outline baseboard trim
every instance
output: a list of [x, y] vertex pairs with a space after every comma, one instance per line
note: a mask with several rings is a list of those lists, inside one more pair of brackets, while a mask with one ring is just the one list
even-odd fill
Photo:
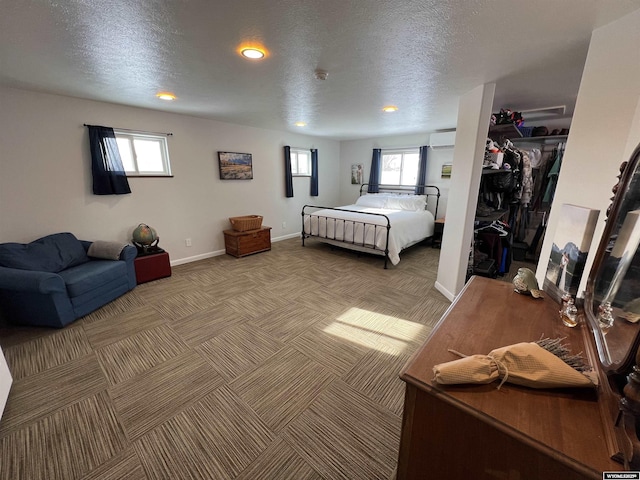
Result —
[[440, 283], [437, 280], [434, 285], [435, 288], [446, 297], [449, 301], [453, 301], [454, 300], [456, 296], [447, 289]]
[[[219, 250], [215, 251], [175, 260], [170, 260], [170, 265], [175, 266], [189, 263], [210, 258], [217, 256], [226, 254], [226, 250]], [[300, 237], [302, 233], [299, 232], [272, 238], [271, 242], [273, 243], [293, 238]]]

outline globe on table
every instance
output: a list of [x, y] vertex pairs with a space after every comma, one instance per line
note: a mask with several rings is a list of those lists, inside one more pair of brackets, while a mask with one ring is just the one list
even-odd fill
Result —
[[155, 229], [145, 224], [140, 223], [134, 230], [132, 234], [132, 241], [137, 248], [139, 253], [143, 254], [158, 253], [163, 250], [156, 246], [160, 239]]

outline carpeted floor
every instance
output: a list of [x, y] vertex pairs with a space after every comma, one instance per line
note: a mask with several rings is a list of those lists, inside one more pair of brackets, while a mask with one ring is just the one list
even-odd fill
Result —
[[298, 238], [275, 243], [271, 251], [239, 259], [225, 255], [173, 268], [173, 277], [144, 284], [108, 305], [61, 330], [2, 327], [0, 341], [15, 381], [0, 426], [0, 480], [179, 479], [394, 479], [405, 389], [397, 374], [450, 304], [434, 287], [440, 250], [420, 244], [403, 253], [401, 263], [384, 271], [381, 259], [332, 248], [314, 241], [302, 248]]

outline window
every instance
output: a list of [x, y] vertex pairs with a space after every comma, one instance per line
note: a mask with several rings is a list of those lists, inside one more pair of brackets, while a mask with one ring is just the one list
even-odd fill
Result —
[[417, 184], [419, 164], [419, 149], [415, 149], [386, 151], [382, 151], [381, 174], [380, 183], [386, 185], [400, 185], [413, 186]]
[[293, 176], [311, 176], [311, 158], [310, 151], [302, 150], [298, 150], [290, 149], [291, 165], [291, 172]]
[[134, 133], [127, 131], [122, 131], [114, 130], [119, 151], [125, 171], [128, 176], [171, 176], [171, 172], [168, 151], [166, 136], [146, 133]]

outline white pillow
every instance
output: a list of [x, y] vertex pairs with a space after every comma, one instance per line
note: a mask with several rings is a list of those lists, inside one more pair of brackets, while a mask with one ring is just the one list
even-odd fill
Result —
[[365, 207], [378, 208], [385, 208], [386, 203], [388, 197], [377, 194], [367, 194], [359, 197], [356, 201], [356, 205]]
[[386, 208], [395, 210], [416, 211], [421, 211], [425, 209], [427, 198], [425, 195], [397, 195], [399, 196], [388, 197], [386, 204]]

